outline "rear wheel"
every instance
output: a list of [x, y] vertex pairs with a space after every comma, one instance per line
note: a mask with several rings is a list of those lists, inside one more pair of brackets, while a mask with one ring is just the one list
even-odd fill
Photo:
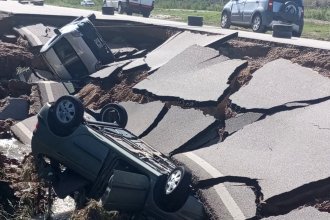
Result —
[[221, 19], [221, 27], [224, 28], [229, 28], [231, 24], [230, 20], [230, 16], [228, 12], [224, 11], [222, 14]]
[[252, 20], [252, 30], [255, 32], [264, 33], [265, 31], [265, 27], [262, 23], [262, 18], [260, 14], [255, 14]]
[[80, 100], [73, 96], [61, 96], [49, 110], [49, 121], [48, 125], [49, 125], [51, 131], [55, 134], [61, 136], [66, 136], [72, 133], [77, 126], [82, 123], [83, 120], [84, 108]]
[[302, 20], [299, 25], [299, 30], [298, 31], [294, 31], [292, 32], [292, 36], [297, 37], [301, 37], [303, 31], [304, 21]]
[[100, 113], [101, 119], [103, 122], [115, 123], [120, 127], [124, 128], [127, 124], [128, 120], [128, 115], [125, 109], [125, 108], [120, 105], [113, 103], [105, 105], [103, 108], [102, 108]]
[[148, 18], [150, 15], [150, 11], [146, 11], [142, 13], [143, 17]]
[[118, 12], [119, 14], [123, 14], [124, 12], [124, 8], [123, 10], [122, 4], [120, 1], [118, 4]]
[[191, 173], [187, 171], [184, 167], [180, 166], [172, 171], [168, 176], [162, 176], [159, 180], [155, 187], [154, 198], [158, 206], [165, 211], [170, 212], [174, 212], [181, 208], [184, 204], [188, 198], [190, 189], [189, 186], [191, 182]]

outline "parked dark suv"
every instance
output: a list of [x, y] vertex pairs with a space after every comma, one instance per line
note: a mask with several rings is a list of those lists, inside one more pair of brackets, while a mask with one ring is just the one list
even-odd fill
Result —
[[[167, 157], [153, 148], [133, 134], [123, 128], [127, 122], [127, 114], [124, 108], [115, 104], [108, 104], [106, 108], [101, 110], [102, 119], [116, 119], [110, 123], [95, 121], [87, 121], [84, 116], [84, 109], [80, 100], [73, 96], [63, 96], [54, 103], [47, 103], [38, 114], [38, 123], [33, 134], [31, 146], [37, 164], [38, 172], [41, 178], [50, 180], [58, 197], [63, 198], [69, 195], [75, 198], [76, 204], [81, 207], [87, 198], [101, 200], [103, 206], [109, 210], [117, 210], [132, 213], [143, 213], [156, 219], [169, 220], [197, 220], [204, 219], [204, 213], [202, 204], [190, 191], [191, 175], [183, 166], [177, 166]], [[118, 117], [111, 117], [112, 113]]]
[[250, 26], [254, 32], [264, 32], [268, 29], [272, 29], [272, 25], [280, 23], [289, 24], [293, 24], [293, 31], [292, 35], [297, 37], [301, 36], [303, 30], [304, 20], [304, 8], [302, 0], [235, 0], [230, 0], [224, 7], [222, 12], [221, 19], [221, 28], [228, 28], [232, 25], [243, 26], [243, 27]]

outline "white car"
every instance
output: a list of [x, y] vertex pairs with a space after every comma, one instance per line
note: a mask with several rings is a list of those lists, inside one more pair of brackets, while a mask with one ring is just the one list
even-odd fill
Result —
[[59, 29], [53, 30], [56, 34], [41, 48], [40, 53], [46, 63], [52, 72], [64, 80], [69, 80], [82, 78], [95, 72], [100, 69], [100, 66], [110, 63], [114, 61], [114, 57], [109, 47], [88, 18], [80, 17]]
[[84, 0], [82, 1], [81, 2], [81, 6], [94, 6], [95, 4], [93, 1], [89, 0]]
[[145, 17], [149, 17], [151, 12], [154, 8], [154, 0], [104, 0], [103, 5], [103, 7], [114, 7], [114, 9], [118, 11], [119, 14], [123, 14], [124, 12], [128, 15], [132, 15], [132, 13], [136, 13], [141, 14]]

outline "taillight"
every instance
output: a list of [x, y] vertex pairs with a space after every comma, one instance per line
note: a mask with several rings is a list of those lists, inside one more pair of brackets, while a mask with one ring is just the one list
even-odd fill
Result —
[[268, 3], [268, 9], [269, 11], [273, 11], [273, 0], [269, 0]]
[[34, 133], [38, 130], [39, 126], [39, 122], [37, 122], [35, 128], [33, 132]]

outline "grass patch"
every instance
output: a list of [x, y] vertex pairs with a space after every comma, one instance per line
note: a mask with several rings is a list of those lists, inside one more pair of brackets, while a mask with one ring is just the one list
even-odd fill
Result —
[[152, 16], [158, 18], [178, 21], [187, 22], [188, 18], [188, 16], [202, 16], [204, 19], [204, 24], [208, 25], [219, 26], [220, 24], [220, 12], [214, 11], [195, 10], [181, 9], [163, 9], [157, 8], [152, 11]]
[[308, 38], [317, 39], [323, 40], [330, 41], [330, 24], [323, 24], [315, 22], [312, 22], [306, 21], [304, 25], [303, 34], [302, 32], [302, 37]]
[[326, 21], [330, 21], [330, 8], [328, 7], [324, 7], [322, 8], [305, 8], [305, 18], [310, 19], [321, 20]]

